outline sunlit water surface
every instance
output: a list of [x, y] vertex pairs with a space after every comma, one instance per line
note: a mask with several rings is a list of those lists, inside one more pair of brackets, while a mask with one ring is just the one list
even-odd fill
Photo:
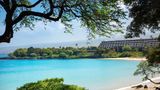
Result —
[[16, 88], [21, 86], [26, 83], [49, 78], [54, 78], [56, 77], [60, 78], [64, 78], [64, 83], [67, 84], [73, 84], [85, 87], [90, 90], [113, 90], [122, 87], [138, 83], [142, 80], [138, 77], [133, 76], [133, 72], [136, 70], [136, 66], [137, 66], [139, 62], [137, 61], [115, 60], [111, 60], [87, 59], [64, 59], [66, 60], [58, 59], [51, 59], [49, 60], [45, 59], [43, 60], [0, 60], [0, 90], [16, 90]]

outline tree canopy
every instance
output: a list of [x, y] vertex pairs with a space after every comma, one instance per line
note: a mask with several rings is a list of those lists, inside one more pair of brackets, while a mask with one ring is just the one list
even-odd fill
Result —
[[[13, 36], [13, 32], [22, 28], [20, 27], [27, 27], [31, 28], [33, 27], [35, 22], [40, 20], [46, 22], [46, 20], [51, 21], [60, 21], [65, 25], [66, 29], [66, 30], [70, 30], [72, 27], [71, 21], [76, 19], [80, 20], [81, 24], [81, 26], [88, 28], [89, 33], [92, 37], [96, 34], [101, 35], [109, 35], [113, 32], [121, 31], [119, 30], [122, 26], [122, 22], [120, 21], [125, 17], [125, 13], [121, 7], [120, 6], [121, 1], [117, 0], [37, 0], [33, 1], [29, 0], [0, 0], [0, 5], [2, 10], [3, 9], [5, 13], [5, 32], [0, 37], [0, 42], [10, 42], [10, 40]], [[40, 9], [39, 10], [35, 9], [36, 7]]]
[[111, 58], [116, 57], [114, 58], [119, 57], [142, 57], [146, 54], [143, 53], [143, 51], [135, 51], [134, 48], [128, 49], [127, 47], [126, 50], [122, 51], [115, 51], [114, 49], [100, 48], [96, 47], [92, 47], [84, 48], [85, 47], [77, 48], [70, 47], [54, 48], [55, 47], [51, 48], [35, 48], [31, 47], [29, 48], [21, 48], [17, 49], [13, 52], [9, 54], [9, 58], [14, 59], [50, 59], [57, 58], [61, 59], [74, 58]]
[[[76, 19], [80, 21], [81, 25], [82, 26], [86, 27], [88, 31], [90, 36], [94, 36], [95, 34], [108, 36], [112, 34], [111, 33], [119, 31], [122, 26], [122, 19], [124, 19], [126, 15], [124, 11], [121, 7], [121, 3], [125, 2], [123, 3], [128, 7], [129, 13], [129, 17], [133, 19], [127, 28], [127, 32], [126, 37], [137, 37], [141, 34], [145, 34], [145, 30], [150, 30], [151, 32], [155, 32], [160, 30], [160, 1], [158, 0], [34, 0], [36, 1], [28, 0], [0, 0], [0, 9], [3, 9], [4, 12], [0, 12], [5, 14], [4, 21], [5, 19], [5, 31], [0, 37], [0, 42], [10, 42], [10, 40], [13, 36], [13, 32], [17, 30], [21, 29], [21, 27], [27, 27], [31, 29], [33, 29], [34, 25], [35, 22], [40, 20], [45, 22], [52, 21], [58, 21], [62, 22], [65, 26], [66, 30], [69, 31], [72, 29], [72, 24], [70, 23], [71, 21]], [[35, 8], [39, 8], [40, 9], [35, 9]]]
[[129, 17], [133, 18], [132, 19], [131, 23], [130, 24], [127, 28], [127, 33], [126, 37], [139, 37], [140, 34], [145, 34], [146, 29], [147, 30], [150, 30], [152, 32], [160, 31], [160, 0], [124, 0], [126, 5], [128, 6], [129, 12]]

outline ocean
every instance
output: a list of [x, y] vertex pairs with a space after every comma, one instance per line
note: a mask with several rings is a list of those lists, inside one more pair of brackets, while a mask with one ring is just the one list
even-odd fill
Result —
[[136, 66], [141, 62], [137, 61], [117, 60], [113, 60], [87, 59], [44, 59], [40, 60], [0, 60], [0, 90], [16, 90], [16, 88], [21, 86], [25, 84], [25, 83], [34, 82], [38, 80], [41, 80], [49, 78], [64, 78], [64, 83], [67, 84], [72, 84], [81, 86], [86, 88], [90, 90], [112, 90], [141, 82], [141, 77], [139, 76], [133, 76], [134, 71], [136, 70]]

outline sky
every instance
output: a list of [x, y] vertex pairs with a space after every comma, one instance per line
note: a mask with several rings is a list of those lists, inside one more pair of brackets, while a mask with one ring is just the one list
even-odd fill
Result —
[[[43, 25], [45, 24], [41, 21], [35, 22], [35, 26], [34, 30], [31, 30], [27, 28], [22, 28], [18, 31], [14, 31], [14, 37], [12, 38], [10, 43], [0, 43], [0, 48], [3, 47], [11, 46], [28, 45], [36, 44], [47, 43], [53, 43], [70, 42], [83, 41], [87, 41], [88, 37], [87, 39], [88, 34], [87, 29], [83, 27], [81, 27], [80, 22], [81, 21], [75, 20], [71, 22], [73, 25], [73, 29], [72, 34], [70, 33], [65, 33], [64, 25], [60, 22], [61, 21], [55, 22], [47, 23], [47, 25]], [[118, 33], [118, 34], [116, 33], [112, 35], [111, 38], [105, 37], [97, 37], [94, 39], [99, 40], [119, 40], [124, 39], [124, 34]], [[0, 13], [0, 35], [2, 35], [5, 29], [5, 24], [4, 26], [3, 20], [5, 16], [5, 14], [2, 10]], [[140, 37], [141, 38], [150, 38], [151, 35], [154, 37], [158, 36], [159, 33], [152, 34], [153, 33], [147, 32], [147, 35]], [[126, 22], [128, 22], [127, 20]], [[125, 26], [126, 28], [126, 25]]]
[[[43, 22], [39, 21], [41, 22], [37, 22], [36, 21], [34, 30], [31, 30], [27, 28], [23, 28], [19, 31], [15, 31], [14, 33], [14, 37], [12, 38], [10, 43], [8, 44], [2, 44], [5, 45], [24, 45], [28, 44], [45, 43], [52, 43], [67, 42], [74, 41], [85, 40], [87, 38], [87, 34], [86, 31], [77, 24], [76, 23], [73, 27], [74, 29], [72, 33], [67, 33], [63, 32], [65, 31], [63, 24], [59, 22], [55, 22], [49, 23], [45, 26]], [[80, 28], [75, 28], [78, 27]]]

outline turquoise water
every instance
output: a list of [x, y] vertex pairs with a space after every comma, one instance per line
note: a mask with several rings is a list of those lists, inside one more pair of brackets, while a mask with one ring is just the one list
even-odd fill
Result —
[[43, 59], [45, 60], [0, 60], [0, 90], [16, 90], [16, 88], [21, 86], [26, 83], [44, 79], [49, 78], [56, 78], [54, 77], [64, 78], [66, 84], [74, 84], [78, 85], [83, 86], [90, 90], [114, 90], [114, 89], [126, 86], [137, 83], [141, 81], [138, 77], [134, 77], [133, 74], [136, 68], [136, 65], [140, 62], [136, 61], [126, 61], [100, 60], [83, 59], [73, 60], [75, 59], [69, 60], [58, 60], [60, 59], [47, 60]]
[[9, 56], [6, 54], [0, 54], [0, 58], [5, 58]]

